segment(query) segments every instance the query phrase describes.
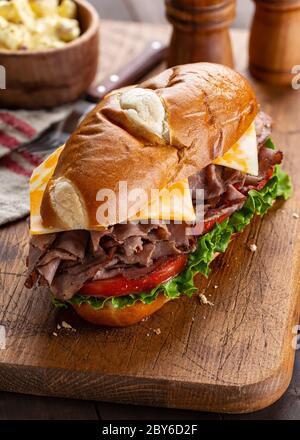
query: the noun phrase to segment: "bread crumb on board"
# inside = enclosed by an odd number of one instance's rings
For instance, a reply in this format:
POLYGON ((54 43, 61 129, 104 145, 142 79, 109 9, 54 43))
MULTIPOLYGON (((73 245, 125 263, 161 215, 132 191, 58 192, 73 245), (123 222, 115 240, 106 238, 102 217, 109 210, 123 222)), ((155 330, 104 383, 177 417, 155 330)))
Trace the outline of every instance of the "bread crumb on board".
POLYGON ((59 335, 55 332, 51 333, 53 334, 53 336, 57 337, 59 335))
POLYGON ((71 326, 70 324, 65 321, 62 321, 61 326, 63 329, 70 330, 76 332, 76 329, 71 326))
POLYGON ((157 335, 160 335, 161 333, 161 329, 159 328, 150 328, 152 327, 148 328, 148 330, 151 331, 146 334, 147 337, 150 337, 152 332, 157 335))
POLYGON ((252 252, 256 252, 257 248, 257 245, 253 243, 250 243, 252 244, 248 244, 250 245, 248 246, 250 251, 252 252))
POLYGON ((207 298, 203 293, 199 294, 199 300, 202 305, 206 305, 213 306, 215 305, 210 301, 207 298))
POLYGON ((295 211, 292 215, 294 219, 298 219, 299 217, 299 213, 298 215, 295 211))
POLYGON ((72 329, 72 326, 68 323, 66 321, 62 321, 61 326, 63 327, 61 328, 68 329, 72 329))

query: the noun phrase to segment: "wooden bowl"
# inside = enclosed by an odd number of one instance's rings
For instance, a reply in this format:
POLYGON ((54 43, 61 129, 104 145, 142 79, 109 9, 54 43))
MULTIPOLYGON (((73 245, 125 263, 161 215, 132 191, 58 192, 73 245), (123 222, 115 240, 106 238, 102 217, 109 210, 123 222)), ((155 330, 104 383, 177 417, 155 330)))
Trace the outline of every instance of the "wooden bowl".
POLYGON ((76 100, 90 85, 93 81, 97 72, 99 48, 99 17, 95 9, 86 0, 75 0, 78 6, 78 16, 82 32, 79 38, 69 43, 64 48, 35 51, 0 51, 0 63, 6 70, 6 90, 0 90, 0 107, 21 108, 29 109, 50 108, 76 100))

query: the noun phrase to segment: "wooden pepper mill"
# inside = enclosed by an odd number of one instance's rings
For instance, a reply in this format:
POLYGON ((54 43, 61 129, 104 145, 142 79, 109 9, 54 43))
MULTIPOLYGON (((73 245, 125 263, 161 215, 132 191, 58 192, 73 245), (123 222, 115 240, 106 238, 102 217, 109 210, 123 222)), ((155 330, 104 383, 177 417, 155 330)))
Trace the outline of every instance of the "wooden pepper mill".
POLYGON ((228 28, 235 17, 235 0, 166 0, 166 16, 173 26, 173 32, 171 40, 168 62, 169 67, 180 64, 203 61, 220 63, 228 66, 233 67, 233 58, 230 37, 228 28))
POLYGON ((291 84, 293 76, 292 72, 293 66, 300 65, 300 0, 254 0, 256 4, 256 10, 252 24, 249 51, 249 69, 253 76, 268 83, 278 85, 286 85, 291 84))

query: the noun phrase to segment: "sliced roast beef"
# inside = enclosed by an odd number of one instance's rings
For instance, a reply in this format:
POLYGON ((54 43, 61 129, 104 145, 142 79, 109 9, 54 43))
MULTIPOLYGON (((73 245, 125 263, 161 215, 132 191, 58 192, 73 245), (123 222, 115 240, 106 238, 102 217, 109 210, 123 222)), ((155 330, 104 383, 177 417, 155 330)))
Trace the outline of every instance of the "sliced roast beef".
POLYGON ((197 174, 189 178, 189 184, 192 195, 194 202, 196 199, 196 189, 203 189, 205 201, 207 205, 213 207, 217 205, 221 196, 226 192, 228 187, 231 185, 239 184, 239 185, 243 186, 246 175, 239 171, 227 168, 222 166, 212 164, 202 170, 197 174))
POLYGON ((205 175, 204 196, 205 200, 210 199, 212 199, 221 195, 224 191, 226 187, 226 183, 222 180, 222 168, 212 164, 208 166, 207 166, 204 171, 205 175))
MULTIPOLYGON (((163 261, 170 256, 191 252, 196 249, 197 233, 193 236, 186 235, 186 224, 177 224, 173 221, 169 224, 156 222, 151 224, 132 223, 124 224, 118 224, 102 231, 70 231, 53 234, 32 236, 28 261, 28 277, 26 285, 31 288, 39 279, 42 283, 47 281, 54 295, 58 298, 68 300, 89 280, 99 280, 121 275, 131 278, 137 278, 142 277, 154 270, 163 261)), ((196 175, 189 178, 189 183, 194 200, 196 189, 204 189, 204 220, 208 223, 214 219, 230 215, 243 206, 249 190, 269 178, 273 166, 282 161, 282 153, 268 149, 263 144, 270 134, 271 120, 267 115, 260 113, 256 120, 257 137, 259 146, 259 175, 255 177, 221 166, 211 164, 196 175)), ((199 227, 199 235, 203 233, 203 229, 199 227)))
POLYGON ((78 259, 83 259, 85 255, 85 250, 90 234, 86 231, 80 230, 78 231, 67 231, 62 234, 59 234, 57 238, 55 243, 55 247, 64 251, 74 256, 78 259))
POLYGON ((132 237, 128 237, 125 242, 124 245, 124 251, 127 257, 130 257, 137 253, 141 252, 143 249, 143 242, 141 237, 139 236, 134 236, 132 237))
POLYGON ((168 238, 167 236, 167 240, 182 251, 186 250, 184 251, 190 252, 191 248, 193 248, 194 244, 194 237, 187 235, 186 234, 186 230, 187 224, 185 223, 177 224, 173 222, 168 225, 168 226, 168 227, 170 234, 168 238))
POLYGON ((262 146, 259 151, 259 172, 258 176, 246 175, 246 180, 245 178, 244 186, 246 189, 250 186, 255 186, 259 184, 263 180, 264 180, 268 172, 273 166, 282 162, 283 156, 282 151, 276 151, 266 147, 262 146))
MULTIPOLYGON (((44 264, 39 264, 38 267, 38 273, 46 280, 49 285, 51 285, 59 267, 62 261, 62 259, 58 257, 57 258, 53 258, 48 262, 44 264)), ((52 251, 55 252, 55 251, 56 250, 52 251)), ((48 254, 44 255, 47 256, 47 255, 48 254)))
POLYGON ((27 260, 27 268, 28 276, 25 285, 30 288, 35 284, 38 279, 38 274, 36 270, 36 266, 41 258, 46 252, 50 247, 55 240, 57 235, 53 233, 54 234, 32 235, 30 242, 29 254, 27 260))
MULTIPOLYGON (((79 260, 75 255, 55 247, 54 247, 50 249, 40 258, 38 265, 39 263, 39 266, 43 266, 48 264, 52 261, 58 259, 62 261, 75 261, 79 260)), ((54 246, 56 246, 55 243, 54 246)))
POLYGON ((52 292, 54 296, 62 300, 67 300, 71 298, 74 294, 80 290, 87 281, 93 279, 99 269, 107 264, 107 262, 100 258, 94 258, 88 257, 85 261, 78 264, 62 272, 57 272, 50 286, 52 292))
POLYGON ((148 243, 144 243, 141 249, 133 254, 129 256, 124 252, 120 250, 118 254, 115 254, 121 262, 122 262, 128 265, 137 264, 139 264, 143 266, 148 266, 152 264, 153 262, 152 256, 155 248, 155 244, 151 242, 146 242, 148 243))
MULTIPOLYGON (((158 261, 172 255, 190 252, 195 249, 195 238, 185 236, 185 224, 176 225, 172 223, 168 225, 164 224, 128 224, 116 225, 103 232, 74 231, 58 233, 49 248, 44 246, 36 263, 27 280, 27 287, 32 287, 39 276, 48 282, 53 293, 56 297, 65 300, 69 299, 89 280, 94 278, 99 279, 108 278, 120 274, 135 278, 146 274, 155 268, 158 261)), ((30 254, 35 251, 35 246, 30 245, 30 254)), ((44 236, 40 236, 42 242, 44 236)))
POLYGON ((165 258, 157 258, 152 265, 148 266, 140 266, 139 264, 129 265, 123 264, 114 260, 114 263, 110 267, 108 265, 104 267, 100 268, 92 280, 97 280, 108 279, 120 275, 124 276, 130 279, 137 279, 143 277, 151 272, 161 265, 165 258))
POLYGON ((31 238, 31 244, 41 252, 43 252, 47 250, 51 245, 53 243, 57 236, 57 234, 53 233, 53 234, 33 235, 31 238))
POLYGON ((34 235, 31 237, 30 244, 30 252, 27 260, 27 264, 29 271, 33 269, 38 261, 41 257, 56 239, 56 234, 44 234, 42 235, 34 235))
POLYGON ((224 199, 225 199, 230 203, 235 203, 240 202, 245 200, 246 196, 239 191, 234 185, 230 184, 227 187, 225 192, 224 193, 224 199))
POLYGON ((259 172, 258 176, 253 176, 225 167, 211 164, 196 175, 189 178, 189 183, 193 198, 195 200, 196 189, 204 189, 205 205, 204 204, 205 220, 211 219, 215 217, 217 212, 222 215, 230 211, 234 212, 234 210, 240 209, 241 202, 245 201, 245 196, 250 189, 259 185, 267 176, 274 165, 282 162, 282 153, 271 149, 264 146, 264 143, 271 134, 272 119, 264 113, 260 112, 255 121, 256 126, 257 140, 259 148, 258 152, 259 172))
POLYGON ((209 222, 217 218, 223 217, 228 217, 235 212, 242 208, 244 201, 240 201, 240 202, 233 203, 229 205, 224 205, 218 208, 208 210, 206 214, 205 215, 205 222, 209 222))
POLYGON ((257 135, 258 145, 261 145, 270 137, 272 129, 272 119, 270 116, 263 112, 259 112, 255 120, 256 133, 257 135))

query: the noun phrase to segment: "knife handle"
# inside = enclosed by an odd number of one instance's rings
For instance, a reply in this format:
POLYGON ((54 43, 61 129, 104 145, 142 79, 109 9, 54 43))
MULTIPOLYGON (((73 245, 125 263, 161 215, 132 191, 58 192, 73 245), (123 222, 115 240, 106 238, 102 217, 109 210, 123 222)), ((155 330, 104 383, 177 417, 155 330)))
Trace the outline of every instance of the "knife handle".
POLYGON ((159 41, 153 41, 148 45, 146 46, 142 53, 132 60, 118 71, 109 75, 101 81, 101 83, 97 85, 93 85, 88 89, 86 98, 92 102, 97 102, 104 98, 105 95, 116 89, 135 83, 148 73, 161 62, 166 59, 168 51, 168 46, 159 41))

